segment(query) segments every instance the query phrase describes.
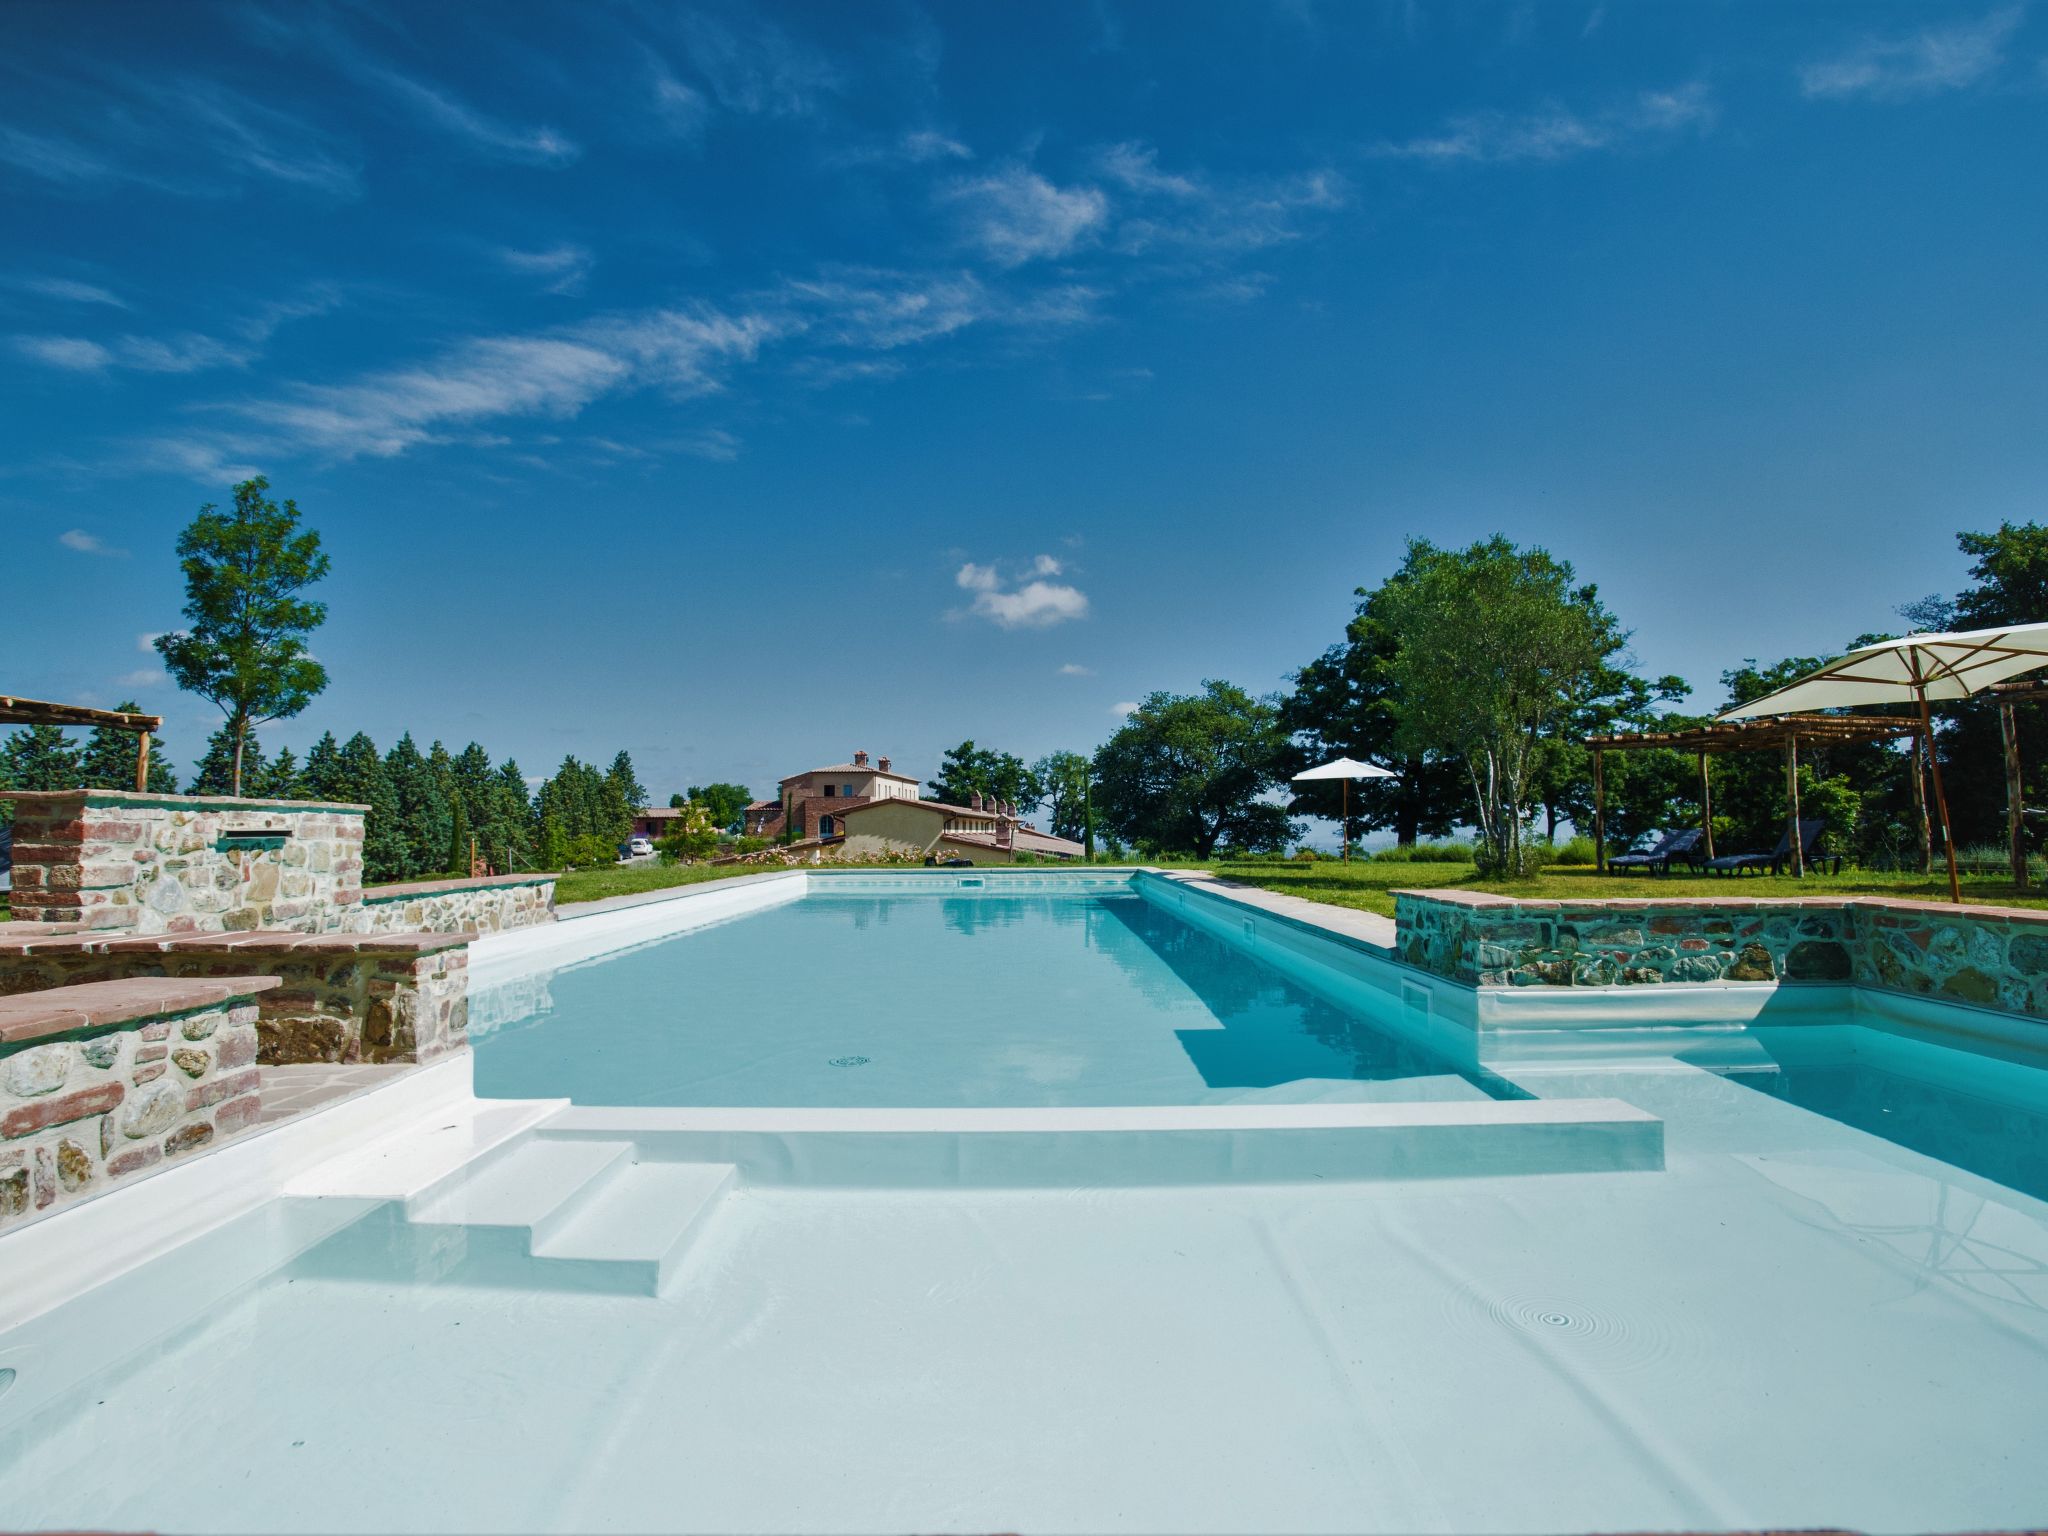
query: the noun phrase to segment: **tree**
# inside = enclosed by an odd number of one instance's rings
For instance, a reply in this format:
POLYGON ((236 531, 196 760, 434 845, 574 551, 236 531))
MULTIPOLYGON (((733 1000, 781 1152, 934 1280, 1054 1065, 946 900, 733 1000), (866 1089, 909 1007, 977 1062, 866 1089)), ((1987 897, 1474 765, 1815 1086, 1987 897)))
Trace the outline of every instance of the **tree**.
MULTIPOLYGON (((108 726, 95 727, 80 755, 78 783, 86 787, 123 790, 134 790, 138 739, 135 733, 108 726)), ((176 794, 176 776, 165 753, 163 736, 153 735, 146 788, 156 794, 176 794)), ((132 700, 125 700, 115 706, 118 713, 138 713, 140 707, 132 700)))
POLYGON ((313 800, 367 805, 363 852, 363 880, 366 885, 406 879, 407 841, 382 755, 368 736, 359 732, 337 750, 329 733, 311 750, 301 776, 304 793, 313 800))
POLYGON ((681 808, 683 814, 671 819, 670 825, 656 845, 659 852, 678 861, 691 861, 705 857, 717 847, 719 830, 706 806, 694 801, 681 808))
POLYGON ((259 788, 266 766, 262 748, 253 729, 246 730, 238 739, 232 723, 224 721, 210 735, 186 792, 192 795, 233 796, 241 794, 236 779, 238 768, 246 776, 252 793, 261 793, 259 788))
POLYGON ((265 767, 259 779, 251 781, 251 792, 261 797, 275 799, 292 799, 303 798, 301 780, 302 770, 293 752, 288 747, 282 749, 265 767))
POLYGON ((1011 754, 980 748, 969 739, 944 754, 939 776, 927 784, 933 798, 942 803, 967 806, 973 793, 1016 804, 1022 812, 1037 806, 1042 794, 1024 762, 1011 754))
POLYGON ((639 781, 628 752, 622 749, 616 755, 610 768, 607 772, 607 777, 616 787, 629 812, 636 812, 649 804, 648 793, 639 781))
POLYGON ((290 498, 281 505, 264 497, 270 482, 261 475, 233 487, 234 507, 224 514, 209 502, 180 536, 176 547, 186 581, 188 630, 159 636, 154 644, 178 686, 213 701, 225 714, 235 749, 227 793, 241 794, 243 773, 242 746, 253 725, 298 714, 327 684, 326 669, 307 653, 305 637, 326 619, 325 605, 297 595, 327 575, 330 563, 314 530, 299 531, 299 510, 290 498))
POLYGON ((1085 840, 1091 766, 1089 759, 1081 754, 1069 751, 1058 751, 1041 758, 1030 768, 1030 775, 1039 792, 1038 804, 1047 810, 1050 834, 1075 840, 1085 840))
MULTIPOLYGON (((36 725, 15 730, 0 750, 0 789, 31 791, 77 788, 83 783, 79 752, 60 726, 36 725)), ((0 825, 11 825, 12 807, 5 804, 6 816, 0 825)))
POLYGON ((720 782, 701 786, 689 787, 686 803, 702 806, 706 810, 714 829, 736 835, 743 830, 745 812, 753 797, 747 786, 726 782, 720 782))
POLYGON ((442 872, 450 844, 452 817, 439 777, 408 731, 385 756, 384 769, 394 802, 403 848, 402 873, 394 878, 408 880, 442 872))
MULTIPOLYGON (((1419 838, 1449 835, 1467 804, 1468 787, 1459 761, 1439 753, 1412 751, 1402 747, 1391 672, 1395 641, 1384 616, 1387 589, 1404 578, 1399 573, 1378 588, 1356 588, 1360 601, 1342 642, 1294 674, 1294 690, 1281 702, 1281 723, 1292 737, 1282 765, 1283 778, 1343 755, 1391 768, 1397 777, 1355 782, 1348 791, 1352 828, 1393 830, 1400 845, 1412 845, 1419 838)), ((1289 812, 1339 819, 1346 799, 1341 781, 1313 781, 1293 786, 1289 812)))
POLYGON ((1538 743, 1587 688, 1602 661, 1604 639, 1593 588, 1576 586, 1573 569, 1540 548, 1523 550, 1499 535, 1460 551, 1442 550, 1425 540, 1410 541, 1401 581, 1389 585, 1386 617, 1396 641, 1390 676, 1398 691, 1401 737, 1413 749, 1454 753, 1464 761, 1473 790, 1478 841, 1475 859, 1483 873, 1513 879, 1527 872, 1523 835, 1529 808, 1530 771, 1538 743))
POLYGON ((1119 837, 1165 852, 1191 852, 1206 859, 1222 842, 1256 851, 1282 848, 1296 831, 1284 807, 1262 798, 1277 785, 1287 743, 1275 700, 1257 699, 1229 682, 1210 680, 1196 696, 1153 692, 1094 756, 1094 814, 1119 837))

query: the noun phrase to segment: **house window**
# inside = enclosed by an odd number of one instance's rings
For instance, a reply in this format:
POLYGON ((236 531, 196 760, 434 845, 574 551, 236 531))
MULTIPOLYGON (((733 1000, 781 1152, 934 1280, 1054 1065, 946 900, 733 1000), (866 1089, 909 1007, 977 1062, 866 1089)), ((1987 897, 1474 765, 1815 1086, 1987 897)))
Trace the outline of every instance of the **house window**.
POLYGON ((829 783, 823 786, 823 797, 830 798, 835 796, 835 786, 829 783))
POLYGON ((841 785, 841 793, 842 797, 850 798, 853 797, 853 787, 851 783, 841 785))
POLYGON ((829 814, 820 817, 819 828, 819 836, 828 837, 834 834, 834 820, 829 814))

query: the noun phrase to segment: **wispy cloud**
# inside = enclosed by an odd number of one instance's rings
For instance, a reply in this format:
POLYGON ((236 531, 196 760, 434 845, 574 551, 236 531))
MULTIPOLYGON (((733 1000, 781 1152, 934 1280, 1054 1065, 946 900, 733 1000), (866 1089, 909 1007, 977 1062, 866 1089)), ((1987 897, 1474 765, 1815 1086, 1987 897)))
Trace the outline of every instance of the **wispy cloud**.
POLYGON ((1969 87, 1987 78, 2004 62, 2006 46, 2022 22, 2022 8, 2016 5, 1995 10, 1980 19, 1893 36, 1865 38, 1837 56, 1807 64, 1798 72, 1802 91, 1809 98, 1899 100, 1969 87))
POLYGON ((163 685, 168 681, 167 674, 160 668, 151 668, 145 667, 128 672, 115 679, 115 686, 124 689, 149 689, 163 685))
POLYGON ((1367 150, 1373 156, 1442 164, 1462 163, 1557 162, 1592 152, 1616 150, 1666 141, 1688 131, 1701 132, 1711 127, 1718 113, 1714 99, 1705 82, 1695 81, 1672 89, 1641 92, 1624 104, 1587 116, 1557 105, 1521 115, 1482 111, 1453 118, 1438 132, 1402 141, 1382 141, 1367 150))
POLYGON ((1137 701, 1122 701, 1111 706, 1109 712, 1114 716, 1120 718, 1127 718, 1137 713, 1142 705, 1137 701))
POLYGON ((69 550, 88 555, 112 557, 123 557, 128 554, 128 550, 109 546, 98 536, 83 529, 73 528, 58 535, 58 543, 69 550))
POLYGON ((83 337, 59 335, 20 335, 12 339, 17 352, 38 362, 67 371, 97 373, 116 369, 155 374, 187 374, 222 368, 245 368, 258 357, 273 335, 286 322, 327 312, 340 303, 338 291, 322 286, 298 297, 265 304, 233 324, 228 338, 187 331, 159 337, 125 335, 102 342, 83 337))
POLYGON ((1101 189, 1085 185, 1062 188, 1025 166, 1012 165, 987 175, 958 178, 943 187, 941 197, 960 213, 963 238, 1001 266, 1014 267, 1037 259, 1062 257, 1098 234, 1108 217, 1109 201, 1101 189))
POLYGON ((729 111, 750 115, 797 116, 815 111, 823 98, 842 88, 841 72, 826 57, 764 18, 755 17, 731 23, 702 12, 689 12, 679 22, 683 46, 692 67, 704 79, 719 104, 729 111))
POLYGON ((570 295, 581 291, 594 263, 592 253, 582 246, 565 243, 539 250, 499 249, 498 258, 510 271, 544 279, 543 291, 551 294, 570 295))
POLYGON ((180 195, 216 196, 231 193, 252 182, 280 183, 335 196, 357 191, 357 166, 338 140, 305 120, 213 83, 185 78, 158 79, 84 70, 40 100, 34 128, 0 122, 0 162, 44 182, 83 192, 137 184, 180 195))
POLYGON ((406 74, 351 49, 341 55, 355 74, 377 85, 431 123, 487 153, 510 160, 535 164, 561 164, 577 159, 582 152, 579 145, 551 126, 515 126, 478 110, 448 90, 406 74))
POLYGON ((970 612, 1005 628, 1042 628, 1085 617, 1090 609, 1087 597, 1073 585, 1051 580, 1064 572, 1060 561, 1042 554, 1029 563, 1024 577, 1005 582, 995 566, 966 562, 956 571, 955 586, 973 594, 970 612))
POLYGON ((904 133, 892 138, 848 146, 834 151, 826 163, 837 166, 884 165, 923 166, 934 164, 971 160, 974 152, 957 138, 934 129, 921 129, 904 133))
POLYGON ((1125 197, 1114 241, 1120 252, 1135 253, 1166 245, 1216 252, 1248 251, 1298 238, 1302 214, 1341 207, 1349 198, 1344 178, 1326 169, 1271 176, 1217 178, 1198 171, 1170 171, 1160 168, 1156 148, 1130 140, 1097 152, 1097 171, 1125 197))
POLYGON ((104 287, 71 279, 56 277, 25 276, 10 280, 11 286, 46 297, 72 303, 103 306, 126 309, 128 305, 121 297, 104 287))
POLYGON ((1058 675, 1077 678, 1092 677, 1096 675, 1095 669, 1075 663, 1068 663, 1058 667, 1058 675))

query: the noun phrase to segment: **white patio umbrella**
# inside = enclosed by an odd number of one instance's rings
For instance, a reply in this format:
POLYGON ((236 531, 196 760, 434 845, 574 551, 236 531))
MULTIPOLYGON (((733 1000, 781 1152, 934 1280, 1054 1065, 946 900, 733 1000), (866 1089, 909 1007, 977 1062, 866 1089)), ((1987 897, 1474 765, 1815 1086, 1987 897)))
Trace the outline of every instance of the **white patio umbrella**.
POLYGON ((1349 830, 1348 793, 1349 781, 1360 779, 1397 777, 1392 771, 1371 763, 1341 757, 1292 776, 1292 782, 1331 780, 1342 780, 1343 819, 1341 840, 1343 861, 1348 862, 1349 830))
POLYGON ((1930 702, 1967 698, 1998 683, 2048 666, 2048 622, 2006 628, 1914 635, 1861 647, 1773 693, 1723 712, 1718 719, 1739 720, 1861 705, 1912 702, 1917 705, 1934 786, 1953 901, 1960 903, 1959 883, 1942 780, 1931 733, 1930 702))

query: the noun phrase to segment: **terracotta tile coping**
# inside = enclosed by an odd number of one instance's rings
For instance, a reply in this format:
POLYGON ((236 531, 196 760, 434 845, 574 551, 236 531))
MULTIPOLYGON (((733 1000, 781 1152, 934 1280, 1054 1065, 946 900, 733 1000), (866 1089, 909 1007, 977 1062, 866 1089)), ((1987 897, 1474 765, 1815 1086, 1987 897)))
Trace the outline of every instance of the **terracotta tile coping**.
POLYGON ((187 1013, 250 997, 281 985, 278 977, 255 975, 198 980, 131 978, 79 984, 0 998, 0 1044, 17 1044, 86 1029, 113 1025, 169 1014, 187 1013))
POLYGON ((372 904, 422 895, 433 895, 554 882, 561 877, 555 872, 531 872, 492 876, 389 884, 365 887, 362 893, 362 902, 372 904))
POLYGON ((142 807, 185 808, 204 810, 240 809, 309 812, 339 812, 366 814, 369 808, 366 804, 304 800, 282 800, 254 797, 174 795, 145 791, 76 788, 40 791, 8 791, 7 798, 18 805, 40 807, 77 799, 99 804, 131 804, 142 807))
POLYGON ((1708 912, 1780 912, 1790 910, 1835 911, 1850 907, 1917 918, 1960 917, 2048 926, 2048 909, 1948 903, 1865 896, 1720 898, 1695 896, 1526 899, 1492 893, 1445 889, 1395 889, 1389 894, 1423 899, 1446 905, 1492 910, 1511 909, 1540 913, 1666 910, 1708 912))
POLYGON ((130 955, 152 953, 282 955, 302 956, 327 954, 418 955, 467 946, 479 936, 474 932, 440 933, 318 934, 278 931, 264 931, 136 936, 119 929, 81 933, 74 931, 16 937, 0 931, 0 959, 75 953, 130 955))

